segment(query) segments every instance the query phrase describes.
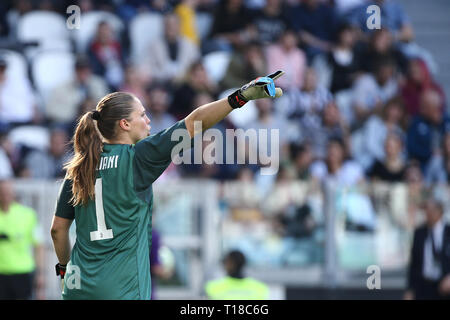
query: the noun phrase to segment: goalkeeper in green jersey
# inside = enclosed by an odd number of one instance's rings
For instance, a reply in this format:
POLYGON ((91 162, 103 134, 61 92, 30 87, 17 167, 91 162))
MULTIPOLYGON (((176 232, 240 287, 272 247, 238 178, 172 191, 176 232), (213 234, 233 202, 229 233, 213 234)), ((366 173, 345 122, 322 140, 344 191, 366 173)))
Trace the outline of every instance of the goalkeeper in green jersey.
POLYGON ((201 121, 203 130, 208 129, 226 117, 233 109, 242 107, 247 101, 262 98, 275 98, 282 95, 282 90, 275 87, 273 80, 281 76, 284 72, 278 71, 268 76, 255 79, 224 99, 201 106, 171 127, 154 135, 149 135, 150 121, 141 102, 133 94, 118 92, 109 94, 99 101, 95 110, 87 112, 79 119, 73 139, 74 156, 66 166, 67 172, 59 193, 51 229, 51 234, 56 254, 59 262, 56 266, 57 275, 64 279, 62 295, 63 299, 151 299, 151 286, 149 256, 152 203, 152 184, 170 164, 172 149, 180 141, 171 141, 172 133, 177 129, 184 129, 190 139, 194 138, 194 121, 201 121), (76 241, 72 249, 69 240, 69 229, 74 219, 76 223, 76 241))

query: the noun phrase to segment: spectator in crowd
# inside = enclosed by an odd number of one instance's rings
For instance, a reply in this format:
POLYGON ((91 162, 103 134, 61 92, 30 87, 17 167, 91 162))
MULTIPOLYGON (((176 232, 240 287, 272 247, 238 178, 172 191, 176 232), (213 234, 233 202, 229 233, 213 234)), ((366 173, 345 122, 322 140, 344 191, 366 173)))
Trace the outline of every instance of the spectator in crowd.
POLYGON ((253 23, 257 31, 258 36, 257 40, 264 45, 269 45, 275 43, 280 37, 283 33, 288 27, 288 23, 287 14, 282 0, 267 0, 263 8, 255 12, 253 19, 253 23))
POLYGON ((438 152, 442 144, 444 133, 450 131, 450 119, 442 111, 442 102, 440 94, 433 90, 428 90, 422 93, 419 114, 412 120, 407 133, 407 147, 410 158, 418 160, 420 163, 423 170, 433 154, 438 152))
POLYGON ((334 31, 336 28, 337 18, 333 8, 319 0, 304 0, 289 9, 289 22, 293 29, 299 34, 300 40, 303 46, 309 62, 312 62, 314 57, 318 54, 324 54, 330 51, 332 47, 332 42, 334 31))
POLYGON ((300 90, 295 90, 288 94, 289 96, 288 113, 290 118, 296 118, 303 122, 312 121, 318 122, 318 119, 326 104, 332 100, 332 94, 324 87, 318 84, 316 71, 312 68, 307 68, 305 71, 303 84, 300 90))
POLYGON ((403 139, 404 139, 406 135, 403 129, 402 122, 404 119, 404 107, 402 101, 397 97, 386 102, 380 115, 376 113, 370 116, 363 128, 356 132, 355 135, 361 134, 361 140, 360 147, 353 145, 353 155, 363 167, 367 169, 370 168, 375 160, 383 161, 385 158, 385 141, 388 134, 393 132, 403 139))
POLYGON ((22 205, 15 201, 13 186, 11 181, 2 179, 0 182, 0 300, 27 300, 32 298, 33 292, 35 290, 36 298, 40 299, 44 298, 44 267, 45 255, 43 246, 41 244, 42 240, 39 225, 35 211, 28 207, 22 205))
POLYGON ((352 102, 353 114, 352 126, 357 127, 364 124, 364 123, 369 116, 380 111, 385 102, 397 95, 398 91, 398 83, 395 76, 395 65, 393 61, 389 59, 384 60, 380 60, 375 68, 374 74, 366 74, 358 78, 355 82, 353 88, 353 100, 352 102))
POLYGON ((255 27, 252 23, 251 14, 249 10, 244 6, 242 0, 220 0, 213 15, 213 23, 210 34, 207 41, 205 43, 203 50, 205 54, 215 51, 232 51, 239 48, 246 43, 250 41, 255 40, 257 36, 255 27))
POLYGON ((368 170, 367 175, 374 180, 379 180, 393 183, 396 182, 402 182, 405 180, 406 164, 402 155, 403 147, 402 137, 394 133, 389 133, 385 139, 385 156, 383 160, 376 160, 370 169, 368 170))
POLYGON ((102 76, 113 90, 117 90, 123 82, 123 68, 125 61, 123 49, 114 32, 109 23, 105 21, 102 21, 98 24, 96 33, 94 38, 89 45, 88 53, 92 70, 97 75, 102 76))
POLYGON ((126 67, 125 72, 125 77, 124 81, 118 91, 128 92, 132 93, 138 97, 141 101, 145 101, 145 89, 148 84, 143 75, 137 66, 131 64, 126 67))
POLYGON ((178 17, 172 13, 164 15, 164 35, 154 41, 149 49, 148 61, 147 63, 150 70, 151 77, 155 80, 162 82, 171 82, 185 74, 191 64, 195 62, 199 58, 200 54, 199 50, 195 44, 180 34, 180 23, 178 17))
POLYGON ((311 175, 316 181, 321 182, 325 180, 330 179, 336 182, 341 186, 346 186, 350 187, 356 185, 364 180, 364 173, 362 167, 356 162, 352 160, 346 160, 346 154, 344 142, 338 139, 330 139, 328 143, 327 154, 325 161, 320 160, 313 163, 311 167, 311 175))
POLYGON ((181 35, 193 42, 196 46, 200 46, 200 39, 196 25, 196 10, 199 0, 181 0, 178 5, 176 5, 174 9, 174 13, 178 16, 180 23, 180 31, 181 35))
POLYGON ((244 276, 244 268, 246 263, 246 259, 243 253, 237 250, 232 250, 226 254, 223 260, 223 265, 226 272, 226 276, 220 279, 208 281, 205 287, 206 296, 212 300, 265 300, 269 298, 269 290, 266 284, 252 278, 244 276))
POLYGON ((427 189, 421 167, 419 162, 415 160, 409 160, 406 168, 405 177, 405 181, 407 185, 408 196, 407 200, 408 208, 408 230, 412 232, 416 226, 423 222, 421 209, 423 202, 427 196, 427 189))
POLYGON ((345 145, 348 145, 349 132, 346 124, 342 118, 339 109, 334 101, 330 101, 325 107, 321 115, 321 122, 318 127, 303 128, 304 133, 303 134, 307 142, 311 144, 312 153, 315 159, 323 159, 326 157, 328 141, 333 138, 343 141, 345 145))
POLYGON ((92 73, 89 61, 86 56, 78 56, 75 63, 75 78, 66 83, 64 83, 54 89, 49 96, 49 100, 46 106, 46 117, 51 121, 60 124, 71 124, 76 118, 80 104, 89 97, 98 102, 103 96, 107 94, 109 90, 104 80, 99 76, 92 73))
POLYGON ((48 150, 43 151, 39 150, 36 150, 29 153, 24 160, 24 170, 21 174, 21 176, 35 179, 45 179, 62 178, 65 176, 64 165, 70 160, 70 156, 68 153, 68 146, 69 140, 67 132, 64 129, 56 128, 51 131, 48 150))
POLYGON ((298 39, 294 31, 288 29, 281 33, 278 43, 267 46, 266 55, 267 67, 269 71, 274 70, 285 70, 284 78, 277 82, 278 85, 285 90, 290 90, 296 88, 301 88, 303 84, 303 79, 307 64, 306 57, 302 50, 297 47, 298 39))
MULTIPOLYGON (((252 144, 250 148, 255 147, 249 150, 253 155, 272 155, 278 147, 280 151, 280 156, 283 160, 288 152, 287 148, 288 146, 286 138, 281 132, 287 125, 285 120, 274 115, 273 110, 273 104, 272 100, 267 99, 255 101, 258 114, 256 119, 246 124, 244 130, 254 130, 257 132, 261 129, 267 130, 267 141, 264 146, 260 141, 260 134, 258 132, 257 138, 258 143, 252 144), (272 139, 272 130, 279 130, 279 141, 273 141, 272 139)), ((259 164, 263 159, 258 159, 259 164)), ((262 164, 266 165, 267 163, 262 164)))
POLYGON ((441 152, 434 154, 433 155, 426 167, 425 174, 425 178, 426 182, 429 186, 437 184, 446 184, 450 183, 450 132, 446 132, 442 142, 441 152))
POLYGON ((261 74, 267 74, 267 66, 261 45, 257 42, 250 42, 234 52, 232 56, 225 75, 219 86, 224 90, 231 88, 237 88, 242 84, 250 81, 261 74))
POLYGON ((296 175, 295 179, 306 181, 310 179, 310 167, 313 162, 314 158, 311 149, 310 145, 306 143, 298 145, 294 144, 291 145, 291 157, 293 161, 293 167, 295 171, 296 175))
POLYGON ((411 59, 408 66, 408 70, 405 81, 401 88, 401 94, 405 104, 405 108, 408 116, 412 118, 419 112, 420 102, 420 98, 423 93, 424 92, 431 89, 439 93, 443 102, 445 102, 445 95, 442 89, 434 80, 425 62, 420 59, 411 59))
POLYGON ((328 55, 328 63, 332 73, 331 77, 330 90, 333 93, 343 90, 350 89, 359 74, 360 66, 360 58, 355 49, 356 36, 354 28, 348 24, 342 24, 337 31, 336 42, 334 46, 328 55))
POLYGON ((428 299, 438 300, 450 298, 450 227, 445 221, 444 216, 444 207, 442 201, 429 197, 424 204, 424 210, 426 219, 426 223, 415 230, 412 244, 408 274, 408 281, 407 290, 405 294, 405 299, 429 300, 428 299))
POLYGON ((195 106, 194 99, 198 94, 203 93, 214 96, 217 90, 217 85, 209 77, 202 62, 198 60, 191 65, 187 71, 183 80, 176 86, 173 94, 173 98, 170 109, 170 113, 174 115, 178 119, 182 119, 190 113, 195 106))
POLYGON ((375 70, 380 61, 387 60, 392 60, 394 64, 402 74, 406 73, 408 61, 404 55, 395 45, 392 34, 386 29, 379 29, 374 31, 369 40, 369 42, 359 53, 360 57, 359 60, 361 69, 366 72, 375 73, 375 70))
POLYGON ((36 102, 35 95, 30 82, 27 77, 12 77, 12 75, 7 72, 8 63, 6 59, 0 56, 0 127, 6 127, 33 123, 39 121, 40 117, 36 102))
POLYGON ((293 90, 287 93, 288 99, 287 110, 287 117, 292 120, 298 121, 298 124, 302 133, 307 138, 308 134, 312 134, 314 130, 321 126, 322 122, 322 113, 326 105, 332 101, 332 94, 324 87, 318 84, 316 71, 312 68, 307 68, 305 72, 303 84, 300 90, 293 90))
POLYGON ((155 134, 173 125, 177 120, 170 114, 167 111, 169 107, 169 98, 170 100, 169 92, 162 86, 152 86, 148 93, 147 104, 147 114, 151 121, 151 134, 155 134))
POLYGON ((408 42, 412 41, 414 37, 414 33, 409 18, 403 9, 396 1, 390 0, 368 0, 353 10, 353 11, 350 15, 350 22, 357 26, 366 33, 370 33, 372 30, 368 28, 367 21, 368 17, 367 10, 368 6, 375 4, 380 8, 380 22, 382 27, 387 29, 393 34, 395 41, 408 42))

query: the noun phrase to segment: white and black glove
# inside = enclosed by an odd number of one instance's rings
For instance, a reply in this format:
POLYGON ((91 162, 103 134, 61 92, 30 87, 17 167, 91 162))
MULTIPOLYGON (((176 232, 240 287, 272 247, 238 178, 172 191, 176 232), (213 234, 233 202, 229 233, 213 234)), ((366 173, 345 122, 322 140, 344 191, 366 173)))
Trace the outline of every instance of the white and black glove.
POLYGON ((239 108, 249 101, 252 100, 264 98, 277 98, 282 96, 283 92, 281 88, 275 87, 274 80, 280 77, 284 74, 284 71, 279 70, 269 75, 264 77, 259 77, 246 84, 228 96, 228 101, 232 108, 239 108))

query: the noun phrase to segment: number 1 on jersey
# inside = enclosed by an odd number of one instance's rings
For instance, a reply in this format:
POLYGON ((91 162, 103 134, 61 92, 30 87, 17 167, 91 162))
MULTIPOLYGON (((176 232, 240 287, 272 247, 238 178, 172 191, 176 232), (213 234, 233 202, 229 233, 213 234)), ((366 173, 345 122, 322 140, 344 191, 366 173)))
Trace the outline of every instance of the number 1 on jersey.
POLYGON ((102 178, 97 178, 95 184, 95 200, 96 214, 97 224, 98 230, 90 232, 90 237, 91 241, 109 239, 113 238, 113 234, 112 229, 107 229, 106 225, 103 205, 102 188, 102 178))

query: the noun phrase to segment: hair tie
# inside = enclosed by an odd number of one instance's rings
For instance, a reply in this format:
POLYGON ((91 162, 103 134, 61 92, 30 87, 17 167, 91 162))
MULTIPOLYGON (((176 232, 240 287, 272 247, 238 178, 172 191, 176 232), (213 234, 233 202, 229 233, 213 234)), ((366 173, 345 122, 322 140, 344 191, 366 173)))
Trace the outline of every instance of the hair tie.
POLYGON ((100 112, 96 110, 94 111, 93 111, 91 115, 92 119, 97 120, 97 121, 100 120, 100 112))

